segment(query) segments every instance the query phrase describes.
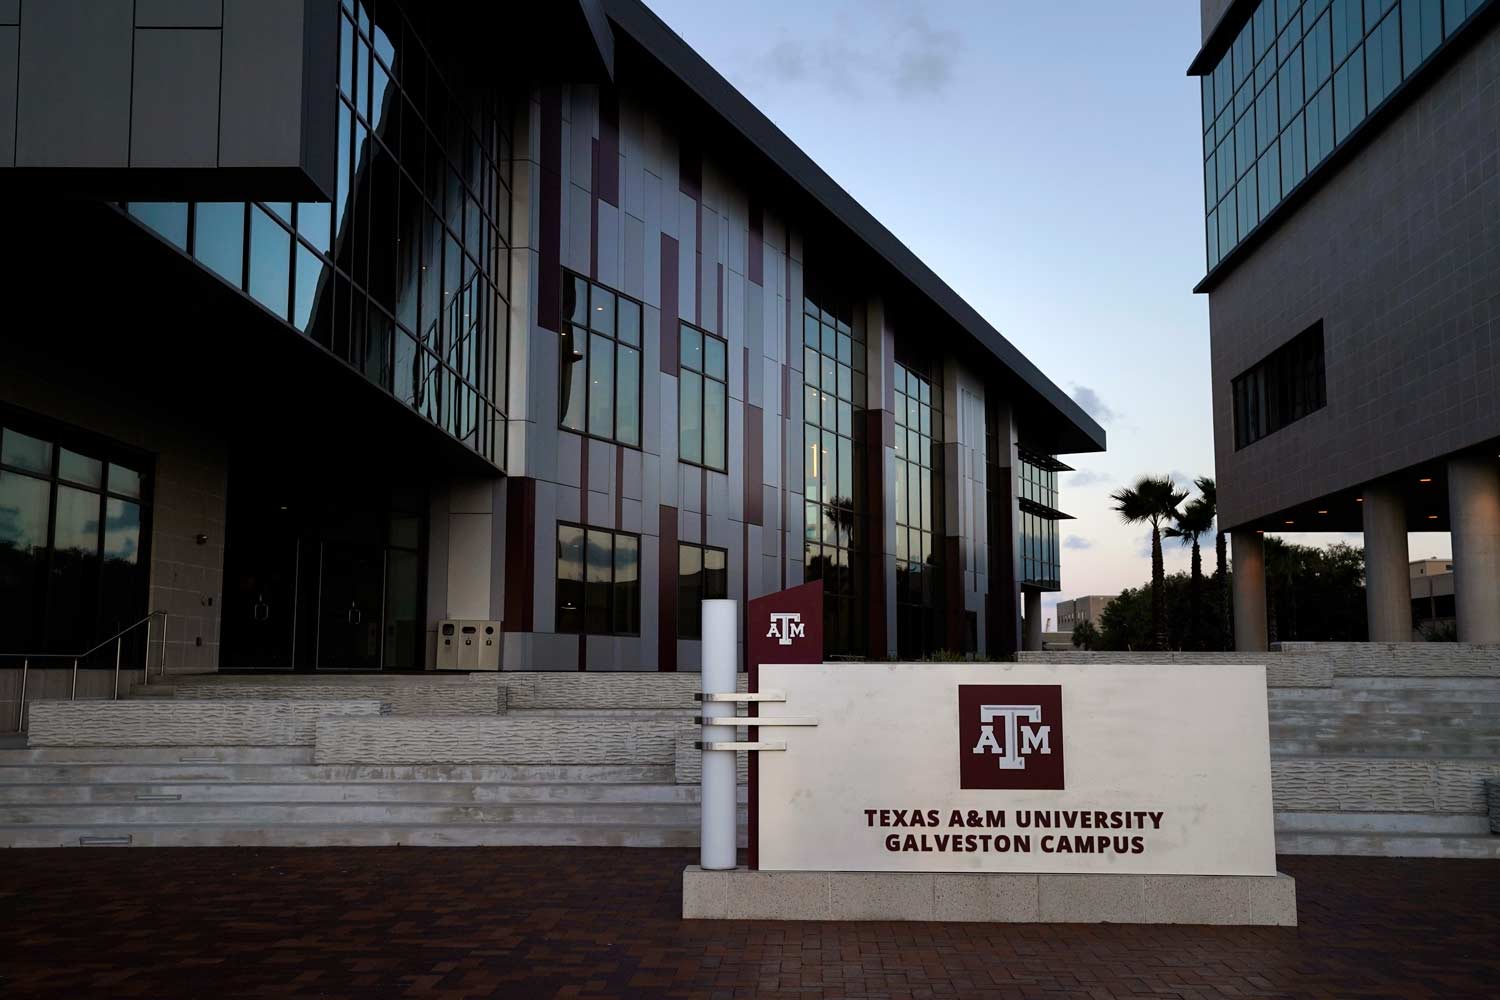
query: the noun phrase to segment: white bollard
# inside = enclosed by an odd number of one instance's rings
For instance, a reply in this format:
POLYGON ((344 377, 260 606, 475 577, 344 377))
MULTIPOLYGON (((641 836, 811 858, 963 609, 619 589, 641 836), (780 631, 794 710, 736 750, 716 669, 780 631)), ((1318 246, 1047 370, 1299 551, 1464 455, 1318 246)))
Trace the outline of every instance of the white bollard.
MULTIPOLYGON (((737 863, 736 755, 734 751, 705 749, 702 754, 700 865, 705 870, 731 870, 737 863)), ((736 691, 737 643, 738 635, 737 602, 733 600, 704 600, 702 604, 702 661, 701 682, 704 695, 730 693, 736 691)), ((709 725, 710 718, 736 715, 736 705, 731 702, 710 702, 706 697, 701 706, 704 720, 701 739, 705 743, 735 740, 735 727, 709 725)))

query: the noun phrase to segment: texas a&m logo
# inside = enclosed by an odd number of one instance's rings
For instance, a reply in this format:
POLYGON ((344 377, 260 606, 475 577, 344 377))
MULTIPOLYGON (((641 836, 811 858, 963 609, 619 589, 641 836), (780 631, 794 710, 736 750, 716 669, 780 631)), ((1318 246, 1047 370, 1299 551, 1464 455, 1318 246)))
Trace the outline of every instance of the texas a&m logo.
POLYGON ((790 646, 794 638, 803 638, 806 634, 805 626, 802 622, 801 614, 796 612, 774 612, 770 614, 770 626, 766 634, 767 639, 773 638, 778 640, 778 644, 782 646, 790 646))
POLYGON ((966 789, 1063 789, 1064 782, 1061 685, 959 685, 959 727, 960 787, 966 789))

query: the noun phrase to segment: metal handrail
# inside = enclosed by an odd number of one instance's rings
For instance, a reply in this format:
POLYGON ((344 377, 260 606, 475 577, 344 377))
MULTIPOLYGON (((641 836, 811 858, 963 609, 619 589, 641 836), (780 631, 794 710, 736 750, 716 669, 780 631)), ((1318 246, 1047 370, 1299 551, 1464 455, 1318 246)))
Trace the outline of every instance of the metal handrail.
POLYGON ((0 653, 0 660, 22 659, 22 669, 15 732, 25 732, 26 695, 30 659, 72 659, 72 668, 69 701, 76 700, 79 662, 112 643, 116 644, 112 700, 118 700, 124 637, 145 624, 146 628, 145 653, 142 666, 142 683, 149 686, 149 664, 151 644, 151 624, 159 615, 162 619, 160 676, 164 676, 166 671, 167 629, 168 612, 154 609, 144 617, 101 641, 89 649, 78 654, 44 653, 0 653))

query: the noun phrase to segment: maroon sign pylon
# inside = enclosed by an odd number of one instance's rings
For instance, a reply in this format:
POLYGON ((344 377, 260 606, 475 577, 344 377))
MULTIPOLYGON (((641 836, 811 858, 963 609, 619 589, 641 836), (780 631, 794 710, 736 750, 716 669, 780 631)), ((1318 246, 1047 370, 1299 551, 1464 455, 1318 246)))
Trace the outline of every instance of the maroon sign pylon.
MULTIPOLYGON (((785 589, 747 602, 745 620, 748 691, 759 693, 759 666, 764 663, 821 663, 823 659, 823 588, 820 580, 785 589)), ((758 851, 759 831, 758 752, 750 750, 748 762, 748 860, 750 869, 758 869, 758 851)), ((752 717, 758 715, 758 703, 750 702, 747 713, 752 717)), ((758 738, 758 729, 750 728, 747 738, 754 743, 758 738)))

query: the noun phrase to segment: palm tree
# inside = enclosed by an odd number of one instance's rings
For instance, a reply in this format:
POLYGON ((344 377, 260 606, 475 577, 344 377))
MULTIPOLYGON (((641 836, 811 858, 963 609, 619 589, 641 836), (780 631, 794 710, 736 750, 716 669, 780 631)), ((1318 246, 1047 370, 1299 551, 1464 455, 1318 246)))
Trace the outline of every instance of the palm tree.
POLYGON ((1199 477, 1194 484, 1201 494, 1197 502, 1206 506, 1211 519, 1215 522, 1216 564, 1214 579, 1219 591, 1222 637, 1225 642, 1232 643, 1233 632, 1232 615, 1232 604, 1227 566, 1227 537, 1217 522, 1216 480, 1211 477, 1199 477))
POLYGON ((1185 645, 1189 648, 1200 647, 1200 596, 1202 576, 1202 566, 1199 537, 1213 526, 1213 508, 1202 501, 1201 497, 1192 501, 1174 517, 1175 524, 1164 528, 1164 537, 1179 539, 1185 545, 1191 545, 1191 567, 1189 601, 1189 618, 1185 645))
POLYGON ((1151 527, 1152 547, 1152 625, 1156 648, 1163 651, 1168 647, 1165 599, 1164 573, 1161 544, 1161 526, 1163 521, 1175 520, 1178 506, 1189 495, 1184 491, 1180 491, 1169 476, 1157 477, 1147 476, 1141 478, 1134 486, 1112 493, 1110 498, 1116 502, 1115 510, 1120 513, 1125 522, 1130 524, 1149 523, 1151 527))

